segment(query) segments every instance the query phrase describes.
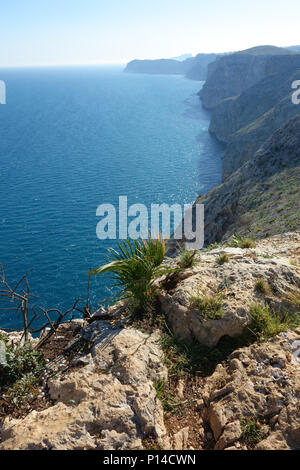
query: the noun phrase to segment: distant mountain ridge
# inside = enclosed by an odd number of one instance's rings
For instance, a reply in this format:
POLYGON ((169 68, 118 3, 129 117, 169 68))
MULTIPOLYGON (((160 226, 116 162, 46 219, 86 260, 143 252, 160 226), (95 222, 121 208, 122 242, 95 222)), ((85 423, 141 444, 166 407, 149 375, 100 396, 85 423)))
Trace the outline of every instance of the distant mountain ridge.
MULTIPOLYGON (((284 48, 266 45, 267 46, 261 46, 253 47, 243 51, 224 53, 199 53, 194 57, 190 54, 184 54, 178 57, 149 60, 140 60, 136 59, 129 62, 123 72, 130 73, 161 74, 175 74, 187 76, 186 78, 194 80, 205 81, 207 77, 214 69, 216 61, 223 57, 236 57, 236 55, 251 56, 256 57, 261 56, 288 55, 297 54, 300 50, 300 46, 292 46, 288 48, 284 48)), ((259 58, 256 60, 259 62, 259 58)))
POLYGON ((173 59, 159 59, 155 60, 134 60, 128 63, 124 71, 124 72, 129 73, 135 73, 158 74, 180 74, 185 75, 191 65, 191 59, 185 59, 184 61, 180 61, 173 59))
POLYGON ((163 74, 173 74, 184 75, 190 79, 202 81, 206 80, 207 76, 207 69, 209 64, 215 61, 218 56, 217 54, 199 54, 195 57, 190 57, 183 60, 168 59, 146 60, 134 60, 128 63, 124 71, 124 72, 129 73, 163 74))
POLYGON ((287 48, 279 47, 270 45, 266 45, 264 46, 257 46, 240 51, 238 51, 234 54, 241 54, 260 55, 280 55, 293 54, 293 47, 287 48))

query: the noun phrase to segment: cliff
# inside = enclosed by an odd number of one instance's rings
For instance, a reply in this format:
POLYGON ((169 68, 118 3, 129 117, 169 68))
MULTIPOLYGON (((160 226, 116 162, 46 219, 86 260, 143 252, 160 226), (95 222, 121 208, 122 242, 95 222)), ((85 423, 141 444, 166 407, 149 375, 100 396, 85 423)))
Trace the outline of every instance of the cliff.
POLYGON ((207 80, 200 92, 200 96, 204 107, 210 110, 214 108, 224 100, 229 98, 233 98, 238 96, 245 90, 257 83, 272 72, 268 67, 269 62, 275 56, 290 56, 294 55, 293 51, 288 50, 271 46, 262 46, 220 57, 208 67, 208 75, 207 80))
POLYGON ((265 78, 243 92, 237 97, 225 100, 215 107, 212 113, 210 131, 221 141, 227 145, 223 158, 223 172, 225 176, 239 168, 245 161, 249 160, 270 135, 283 125, 290 119, 299 113, 298 107, 293 104, 291 98, 293 92, 291 85, 300 75, 300 55, 292 58, 282 57, 269 61, 269 75, 265 78))
POLYGON ((226 239, 234 233, 241 235, 249 235, 255 238, 299 228, 300 156, 299 152, 300 120, 300 107, 292 103, 292 82, 300 78, 300 54, 286 54, 284 50, 272 50, 261 47, 254 50, 246 51, 221 58, 210 66, 208 80, 199 94, 204 106, 212 109, 210 131, 226 145, 223 157, 223 184, 198 198, 198 202, 205 204, 206 244, 226 239))
POLYGON ((134 60, 128 63, 124 71, 124 72, 129 73, 163 74, 177 74, 184 75, 190 79, 204 81, 207 77, 207 73, 208 65, 217 58, 217 54, 198 54, 195 58, 191 57, 181 61, 173 59, 143 60, 134 60))
POLYGON ((208 68, 209 64, 213 63, 219 56, 220 55, 214 54, 198 54, 193 60, 190 65, 185 75, 188 79, 203 81, 207 79, 208 68))
POLYGON ((296 116, 284 126, 275 132, 257 152, 251 160, 245 163, 236 171, 229 176, 220 186, 213 189, 207 194, 199 197, 197 202, 205 205, 205 237, 208 244, 228 238, 234 233, 240 235, 249 235, 255 238, 283 232, 289 229, 295 230, 300 228, 299 216, 300 212, 300 200, 299 196, 300 180, 300 116, 296 116))

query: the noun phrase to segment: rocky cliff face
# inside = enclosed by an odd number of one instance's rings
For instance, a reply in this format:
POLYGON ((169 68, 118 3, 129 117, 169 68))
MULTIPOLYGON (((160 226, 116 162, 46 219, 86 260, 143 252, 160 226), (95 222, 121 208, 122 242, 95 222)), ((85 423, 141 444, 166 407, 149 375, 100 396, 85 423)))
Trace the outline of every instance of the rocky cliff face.
POLYGON ((300 75, 300 55, 290 57, 287 61, 285 56, 273 58, 269 63, 268 76, 243 92, 238 96, 224 100, 212 111, 210 130, 216 137, 227 145, 223 158, 223 171, 225 176, 233 172, 252 156, 273 132, 284 125, 289 119, 299 113, 298 107, 293 104, 291 98, 292 92, 291 85, 300 75))
POLYGON ((254 157, 245 163, 225 180, 223 184, 213 189, 207 194, 199 197, 197 202, 205 205, 205 239, 208 244, 228 238, 233 234, 242 235, 249 235, 255 238, 284 232, 288 229, 293 230, 299 229, 300 200, 299 196, 300 180, 300 116, 296 116, 284 126, 276 131, 254 155, 254 157))
POLYGON ((164 74, 179 74, 184 75, 189 79, 202 81, 206 80, 207 76, 208 65, 217 59, 217 54, 199 54, 195 57, 188 58, 182 61, 171 59, 147 60, 134 60, 128 63, 124 71, 128 73, 164 74))
POLYGON ((208 69, 209 64, 213 63, 219 56, 220 55, 214 54, 198 54, 193 60, 185 75, 189 79, 203 81, 207 79, 208 69))
POLYGON ((299 154, 300 108, 292 102, 292 82, 300 78, 300 54, 287 54, 285 50, 262 47, 220 58, 209 67, 209 75, 206 83, 200 93, 201 100, 205 106, 212 110, 210 130, 225 146, 223 157, 223 184, 197 200, 205 204, 206 218, 206 243, 217 241, 231 236, 234 232, 255 237, 299 228, 299 154))
POLYGON ((200 96, 204 107, 210 110, 214 108, 224 100, 230 98, 239 96, 243 91, 252 86, 261 80, 266 76, 271 73, 269 63, 274 56, 292 56, 293 52, 288 50, 269 46, 262 46, 233 54, 220 57, 214 62, 208 66, 208 74, 207 81, 200 92, 200 96))

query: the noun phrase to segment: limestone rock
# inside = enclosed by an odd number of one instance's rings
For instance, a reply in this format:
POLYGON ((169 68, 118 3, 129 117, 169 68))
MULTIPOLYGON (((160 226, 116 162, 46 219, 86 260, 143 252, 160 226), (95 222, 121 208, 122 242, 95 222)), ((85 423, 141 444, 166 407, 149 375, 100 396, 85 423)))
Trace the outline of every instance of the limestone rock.
POLYGON ((155 333, 147 335, 133 329, 117 329, 102 320, 84 328, 83 334, 94 342, 91 353, 88 357, 88 364, 83 367, 68 374, 50 379, 48 383, 51 398, 56 401, 55 405, 41 412, 32 411, 23 419, 6 419, 3 424, 1 450, 8 449, 97 449, 110 450, 143 449, 142 440, 150 435, 163 443, 166 436, 161 403, 156 396, 153 380, 167 380, 167 371, 161 362, 162 353, 159 343, 159 336, 155 333))
POLYGON ((173 436, 173 450, 186 450, 187 448, 189 433, 189 427, 186 427, 182 429, 177 433, 173 436))
POLYGON ((241 334, 248 323, 251 304, 266 302, 275 310, 279 311, 287 308, 292 309, 296 306, 286 299, 286 295, 300 285, 300 266, 294 266, 290 264, 290 259, 298 259, 300 252, 300 233, 281 235, 259 242, 255 249, 245 249, 225 247, 221 247, 209 252, 201 252, 198 264, 192 269, 187 270, 189 277, 183 276, 172 291, 162 290, 160 297, 163 310, 175 335, 187 341, 195 338, 201 343, 209 347, 215 346, 223 336, 235 337, 241 334), (202 293, 214 295, 221 290, 223 297, 223 317, 219 319, 208 319, 198 310, 192 307, 191 297, 202 293), (255 286, 258 279, 263 279, 270 285, 270 294, 264 296, 258 291, 255 286), (216 260, 224 253, 228 255, 229 261, 220 266, 216 260))
MULTIPOLYGON (((20 344, 24 344, 25 340, 23 334, 23 332, 19 331, 5 332, 7 331, 1 330, 0 329, 0 334, 4 336, 6 339, 8 345, 15 347, 19 345, 20 344)), ((38 340, 34 339, 29 333, 29 341, 33 343, 34 343, 38 340)))
POLYGON ((227 364, 219 364, 213 375, 207 379, 203 395, 206 397, 207 417, 216 441, 215 449, 220 450, 237 443, 242 435, 241 422, 245 419, 253 419, 266 423, 265 428, 267 432, 261 442, 257 444, 256 449, 300 449, 300 408, 299 404, 300 392, 300 362, 295 363, 292 359, 295 346, 300 338, 300 330, 281 333, 267 342, 240 349, 232 353, 227 364))
POLYGON ((228 424, 225 428, 221 436, 218 440, 216 444, 214 449, 217 450, 223 450, 228 446, 236 441, 241 437, 242 431, 240 421, 235 421, 233 422, 228 424))

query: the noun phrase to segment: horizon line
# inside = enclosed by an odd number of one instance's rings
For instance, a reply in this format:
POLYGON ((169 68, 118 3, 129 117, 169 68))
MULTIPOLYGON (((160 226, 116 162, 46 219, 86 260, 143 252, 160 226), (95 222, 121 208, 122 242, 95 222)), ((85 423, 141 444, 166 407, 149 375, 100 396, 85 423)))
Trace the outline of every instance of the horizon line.
MULTIPOLYGON (((112 62, 106 62, 74 63, 67 63, 31 64, 0 64, 0 69, 17 68, 39 68, 62 67, 68 67, 101 66, 126 66, 130 62, 134 60, 151 60, 170 59, 176 60, 176 57, 180 57, 180 55, 191 54, 191 57, 195 58, 199 53, 192 54, 194 53, 184 53, 177 55, 179 56, 144 59, 133 58, 127 59, 120 59, 120 61, 112 62)), ((202 54, 231 54, 245 50, 257 47, 266 47, 267 45, 254 45, 256 46, 251 46, 244 49, 236 49, 235 51, 211 52, 199 52, 202 54)), ((288 49, 297 46, 291 46, 273 45, 273 47, 288 49)))
POLYGON ((64 64, 60 63, 56 64, 31 64, 9 65, 4 65, 0 64, 0 69, 21 68, 49 68, 54 67, 52 68, 61 67, 84 67, 88 66, 92 67, 103 66, 126 66, 128 62, 115 62, 111 63, 106 63, 68 63, 64 64))

